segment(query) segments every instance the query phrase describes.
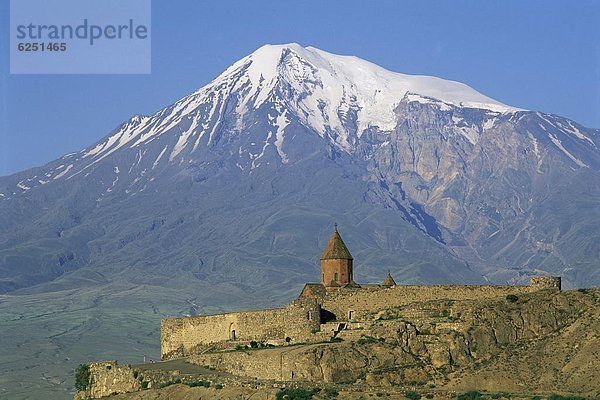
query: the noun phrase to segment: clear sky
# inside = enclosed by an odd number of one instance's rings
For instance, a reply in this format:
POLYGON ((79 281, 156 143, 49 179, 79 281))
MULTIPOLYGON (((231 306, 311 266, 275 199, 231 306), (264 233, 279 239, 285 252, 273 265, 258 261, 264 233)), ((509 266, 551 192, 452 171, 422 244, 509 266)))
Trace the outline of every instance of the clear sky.
POLYGON ((505 0, 501 1, 377 1, 373 0, 305 1, 153 0, 152 5, 152 73, 148 75, 9 75, 8 15, 9 0, 0 1, 0 176, 43 164, 69 152, 80 150, 97 141, 133 114, 151 114, 209 82, 231 64, 266 43, 276 44, 294 42, 339 54, 355 55, 397 72, 432 75, 465 83, 486 95, 509 105, 562 115, 589 127, 600 128, 600 1, 505 0))

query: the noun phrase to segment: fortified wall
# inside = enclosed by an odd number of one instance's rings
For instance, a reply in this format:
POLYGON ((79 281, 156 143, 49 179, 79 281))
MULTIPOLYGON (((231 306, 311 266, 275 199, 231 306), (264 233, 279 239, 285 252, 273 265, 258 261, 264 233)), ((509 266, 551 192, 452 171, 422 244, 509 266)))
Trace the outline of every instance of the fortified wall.
POLYGON ((561 277, 532 277, 529 286, 477 286, 443 285, 433 286, 397 285, 389 273, 381 285, 359 285, 353 281, 353 259, 336 228, 321 258, 321 282, 306 284, 298 299, 283 308, 169 319, 163 320, 161 324, 161 358, 166 359, 187 356, 200 353, 219 346, 224 347, 256 341, 280 344, 303 342, 318 342, 336 335, 351 322, 364 322, 378 318, 378 314, 387 309, 430 301, 449 300, 483 300, 523 294, 543 290, 561 290, 561 277))
POLYGON ((319 330, 320 323, 319 319, 320 307, 316 299, 299 299, 283 308, 261 310, 179 318, 166 319, 161 322, 161 359, 181 357, 196 353, 213 344, 230 341, 234 342, 263 341, 295 341, 308 336, 313 332, 319 330))
POLYGON ((515 286, 445 285, 426 286, 418 285, 397 285, 389 287, 378 285, 371 285, 359 288, 349 288, 330 291, 322 298, 320 303, 323 311, 333 314, 330 318, 343 321, 357 320, 358 321, 367 319, 381 310, 429 301, 444 300, 481 300, 505 297, 510 294, 517 295, 534 292, 545 289, 560 289, 560 278, 550 277, 536 277, 531 279, 530 286, 515 286))

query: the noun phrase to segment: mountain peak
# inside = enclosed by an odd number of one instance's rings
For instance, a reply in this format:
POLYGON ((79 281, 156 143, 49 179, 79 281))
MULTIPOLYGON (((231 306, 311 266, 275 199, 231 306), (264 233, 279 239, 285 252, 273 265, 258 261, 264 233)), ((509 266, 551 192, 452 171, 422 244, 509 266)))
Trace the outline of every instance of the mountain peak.
POLYGON ((344 136, 348 129, 344 120, 346 116, 354 114, 356 125, 356 135, 360 137, 363 131, 370 126, 377 127, 381 130, 394 129, 396 118, 394 111, 397 104, 408 94, 418 95, 414 99, 423 102, 429 102, 433 99, 459 107, 484 109, 500 113, 519 111, 520 109, 503 104, 482 94, 462 83, 429 76, 410 75, 389 71, 375 64, 353 56, 336 55, 313 47, 304 47, 296 43, 276 45, 264 45, 234 64, 204 89, 212 91, 223 84, 232 85, 230 92, 238 91, 242 94, 238 109, 242 116, 247 109, 256 109, 272 96, 274 89, 285 87, 287 96, 292 95, 292 99, 286 98, 286 106, 302 118, 304 123, 324 135, 328 129, 344 136), (315 110, 320 110, 321 115, 315 115, 315 110))
MULTIPOLYGON (((337 55, 312 47, 304 47, 296 43, 274 45, 268 43, 234 63, 210 83, 182 99, 150 116, 134 116, 96 144, 82 151, 79 157, 86 162, 80 167, 65 165, 65 170, 57 170, 49 174, 53 179, 75 176, 123 148, 133 148, 146 145, 166 135, 176 137, 175 145, 164 144, 153 163, 153 167, 166 160, 172 162, 182 154, 188 154, 218 142, 223 134, 234 136, 244 132, 257 123, 256 115, 263 116, 265 139, 253 138, 250 143, 264 142, 264 146, 256 154, 252 153, 251 169, 255 168, 269 146, 275 148, 283 163, 289 162, 284 148, 287 141, 286 130, 289 125, 299 124, 313 131, 345 152, 352 152, 357 142, 369 128, 389 133, 394 130, 398 122, 397 107, 402 101, 435 104, 447 111, 449 107, 482 109, 497 115, 520 110, 496 101, 461 83, 428 76, 408 75, 389 71, 377 65, 354 56, 337 55)), ((251 150, 239 150, 241 155, 251 150)))

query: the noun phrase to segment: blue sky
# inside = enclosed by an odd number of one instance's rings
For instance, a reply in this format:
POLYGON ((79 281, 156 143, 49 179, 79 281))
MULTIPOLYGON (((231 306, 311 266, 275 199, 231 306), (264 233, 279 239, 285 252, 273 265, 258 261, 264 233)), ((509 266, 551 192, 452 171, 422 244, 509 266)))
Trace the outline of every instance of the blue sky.
POLYGON ((176 0, 152 1, 152 73, 148 75, 9 75, 8 17, 9 1, 1 0, 0 6, 0 176, 43 164, 71 151, 77 151, 95 142, 133 114, 150 114, 208 83, 233 62, 264 44, 295 42, 320 48, 333 53, 356 55, 391 70, 405 73, 433 75, 462 82, 489 96, 510 105, 567 116, 586 126, 600 128, 600 1, 350 1, 214 1, 176 0))

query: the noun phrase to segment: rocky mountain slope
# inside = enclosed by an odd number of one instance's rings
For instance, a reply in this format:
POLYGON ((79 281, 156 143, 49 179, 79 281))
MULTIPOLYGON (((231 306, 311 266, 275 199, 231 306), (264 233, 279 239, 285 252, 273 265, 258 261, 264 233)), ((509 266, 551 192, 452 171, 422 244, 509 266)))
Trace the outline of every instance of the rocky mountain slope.
MULTIPOLYGON (((521 283, 534 273, 560 274, 566 287, 599 285, 600 133, 564 118, 504 105, 460 83, 435 78, 397 74, 360 59, 291 44, 263 47, 231 66, 212 82, 151 116, 134 116, 97 143, 41 167, 0 178, 0 316, 6 316, 1 325, 0 334, 23 330, 31 333, 5 346, 52 365, 86 343, 88 349, 96 348, 99 327, 106 328, 124 308, 131 311, 130 330, 155 335, 159 319, 165 316, 279 305, 296 296, 302 284, 318 277, 317 259, 336 220, 356 260, 357 281, 380 281, 389 269, 401 283, 521 283), (49 344, 42 354, 32 347, 42 338, 49 344)), ((10 382, 19 382, 22 365, 16 360, 1 367, 13 374, 10 382)), ((93 350, 86 350, 81 359, 95 358, 93 350)))

